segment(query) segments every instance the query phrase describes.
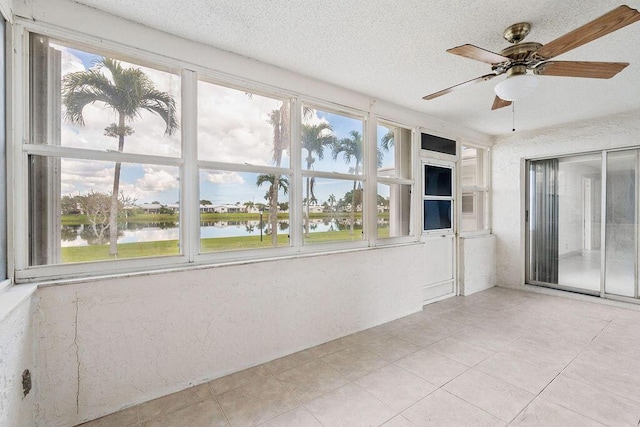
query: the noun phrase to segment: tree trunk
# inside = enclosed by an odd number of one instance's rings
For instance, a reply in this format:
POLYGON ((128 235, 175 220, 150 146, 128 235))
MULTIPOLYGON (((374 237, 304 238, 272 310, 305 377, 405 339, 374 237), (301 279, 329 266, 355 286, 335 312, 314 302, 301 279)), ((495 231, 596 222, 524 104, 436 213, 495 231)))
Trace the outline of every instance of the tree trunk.
POLYGON ((351 209, 350 220, 350 234, 353 235, 354 233, 355 212, 356 206, 356 182, 355 180, 353 184, 351 209))
MULTIPOLYGON (((109 253, 116 259, 118 252, 117 248, 118 228, 117 224, 118 210, 118 200, 120 177, 121 167, 121 163, 117 162, 115 165, 114 178, 111 202, 109 221, 109 231, 110 239, 109 237, 110 246, 109 253)), ((118 142, 118 151, 123 153, 125 127, 124 116, 119 113, 118 133, 119 133, 118 142)))
POLYGON ((278 197, 278 191, 280 179, 279 175, 274 175, 274 182, 270 190, 271 193, 269 211, 269 221, 271 225, 272 240, 272 244, 274 247, 278 245, 277 236, 278 223, 277 219, 278 209, 277 205, 278 197))

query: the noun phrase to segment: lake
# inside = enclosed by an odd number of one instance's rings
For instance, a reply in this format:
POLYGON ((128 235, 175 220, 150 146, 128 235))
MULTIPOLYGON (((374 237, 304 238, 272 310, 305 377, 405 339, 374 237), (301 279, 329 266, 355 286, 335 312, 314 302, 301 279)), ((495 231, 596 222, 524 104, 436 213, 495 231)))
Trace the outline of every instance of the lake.
MULTIPOLYGON (((129 243, 178 240, 180 231, 178 222, 151 222, 149 223, 127 223, 119 224, 119 232, 118 243, 129 243)), ((201 238, 217 238, 251 236, 259 236, 261 229, 259 220, 251 220, 247 221, 219 221, 201 222, 200 231, 201 238)), ((61 247, 84 246, 101 243, 96 241, 95 235, 89 225, 63 225, 61 232, 61 247)), ((325 218, 323 219, 311 219, 309 228, 311 233, 318 233, 332 231, 345 230, 349 229, 349 218, 325 218)), ((289 220, 279 220, 277 234, 289 234, 289 220)), ((362 219, 355 219, 355 229, 362 229, 362 219)), ((267 221, 263 221, 262 233, 266 235, 269 227, 267 221)), ((388 223, 387 219, 379 221, 378 227, 385 227, 388 223)))

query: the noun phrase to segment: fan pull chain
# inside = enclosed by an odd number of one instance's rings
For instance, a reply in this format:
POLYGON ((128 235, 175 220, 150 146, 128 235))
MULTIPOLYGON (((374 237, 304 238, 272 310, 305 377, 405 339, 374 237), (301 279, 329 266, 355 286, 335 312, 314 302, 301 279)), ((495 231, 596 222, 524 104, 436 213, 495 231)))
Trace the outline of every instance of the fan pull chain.
POLYGON ((515 102, 516 101, 512 102, 512 132, 515 132, 515 102))

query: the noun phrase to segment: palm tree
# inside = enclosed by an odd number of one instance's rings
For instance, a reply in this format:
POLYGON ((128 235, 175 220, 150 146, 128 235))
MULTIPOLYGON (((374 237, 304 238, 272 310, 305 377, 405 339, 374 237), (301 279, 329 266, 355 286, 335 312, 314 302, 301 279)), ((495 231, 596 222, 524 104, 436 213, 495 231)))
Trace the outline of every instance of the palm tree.
MULTIPOLYGON (((349 132, 350 137, 342 138, 334 144, 332 151, 332 156, 335 161, 341 153, 345 161, 348 164, 355 162, 354 166, 349 170, 356 175, 360 174, 363 157, 363 147, 362 134, 354 129, 349 132)), ((351 227, 350 225, 351 235, 353 233, 355 218, 355 211, 358 200, 356 196, 357 192, 362 190, 357 188, 359 181, 354 179, 353 186, 353 196, 351 206, 351 227)))
MULTIPOLYGON (((270 221, 272 231, 277 229, 277 216, 278 206, 277 202, 278 198, 278 193, 281 189, 285 195, 288 193, 289 183, 288 179, 286 177, 272 174, 261 174, 257 176, 256 185, 260 188, 264 183, 268 183, 269 185, 265 198, 268 202, 270 219, 272 215, 276 217, 275 228, 273 222, 270 221)), ((277 232, 271 234, 276 234, 275 243, 274 245, 277 245, 277 232)), ((272 241, 273 243, 273 236, 272 241)))
MULTIPOLYGON (((113 123, 105 128, 105 135, 118 139, 118 151, 123 153, 125 137, 133 134, 134 129, 124 123, 139 118, 142 110, 157 114, 163 119, 166 125, 165 134, 170 135, 178 129, 175 101, 170 94, 157 90, 149 77, 140 68, 123 68, 120 62, 105 57, 90 69, 65 75, 62 82, 62 95, 66 120, 75 124, 84 125, 83 108, 89 104, 100 103, 117 114, 117 123, 113 123), (109 73, 103 73, 104 68, 109 73)), ((121 163, 117 162, 115 166, 109 223, 110 229, 110 254, 117 258, 117 231, 118 199, 120 180, 121 163)))
POLYGON ((381 146, 384 150, 388 152, 390 148, 394 147, 395 141, 395 133, 393 129, 389 129, 387 133, 382 137, 381 142, 381 146))
POLYGON ((334 206, 336 202, 336 198, 334 194, 330 194, 327 201, 328 201, 330 207, 332 211, 334 210, 334 206))
MULTIPOLYGON (((325 122, 315 124, 302 124, 302 149, 306 150, 307 154, 306 160, 306 169, 310 170, 317 159, 321 161, 324 157, 324 149, 335 142, 335 136, 333 135, 331 125, 325 122)), ((314 179, 307 176, 306 181, 306 201, 305 235, 309 236, 309 209, 310 201, 313 195, 313 188, 314 179)))

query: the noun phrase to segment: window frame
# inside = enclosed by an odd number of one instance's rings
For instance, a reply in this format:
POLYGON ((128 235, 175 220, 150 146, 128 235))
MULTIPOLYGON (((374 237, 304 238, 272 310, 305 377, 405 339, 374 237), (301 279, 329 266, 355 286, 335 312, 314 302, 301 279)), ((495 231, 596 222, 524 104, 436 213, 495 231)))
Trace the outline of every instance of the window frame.
MULTIPOLYGON (((416 209, 416 199, 415 182, 417 174, 416 169, 416 150, 418 130, 414 127, 392 120, 382 117, 377 117, 376 126, 391 126, 408 130, 411 134, 409 144, 405 149, 409 151, 408 169, 407 174, 410 178, 386 177, 382 177, 378 176, 376 167, 375 179, 376 197, 377 195, 377 184, 394 185, 406 185, 410 186, 409 217, 409 234, 406 236, 400 236, 381 238, 377 237, 377 226, 376 229, 376 244, 380 246, 406 243, 414 241, 418 238, 415 218, 420 210, 416 209)), ((375 146, 377 150, 377 131, 375 137, 375 146)), ((377 213, 377 202, 376 204, 376 215, 377 213)))
MULTIPOLYGON (((28 197, 20 197, 11 212, 12 232, 9 245, 16 264, 11 267, 16 282, 55 282, 59 280, 92 280, 103 277, 187 269, 301 256, 311 254, 358 250, 384 245, 419 243, 419 235, 416 231, 417 198, 413 190, 411 200, 413 235, 377 240, 375 216, 376 211, 377 177, 375 158, 377 116, 371 104, 367 110, 354 108, 260 83, 130 46, 61 28, 53 25, 17 18, 12 28, 12 38, 21 41, 15 45, 15 59, 11 75, 15 75, 12 97, 13 110, 20 112, 12 118, 16 134, 12 149, 10 162, 13 169, 13 184, 9 192, 28 195, 28 160, 30 155, 41 155, 90 160, 119 161, 125 163, 147 164, 175 166, 179 168, 180 182, 179 192, 181 206, 189 206, 199 202, 199 169, 207 168, 228 170, 232 164, 234 170, 252 172, 275 171, 290 177, 289 199, 290 209, 290 246, 273 248, 200 253, 199 209, 191 207, 180 211, 180 239, 181 251, 179 255, 159 256, 77 263, 29 266, 28 197), (49 37, 67 46, 115 58, 138 65, 175 73, 181 80, 180 138, 181 142, 181 154, 180 158, 130 153, 105 152, 34 144, 29 139, 29 39, 31 32, 49 37), (361 120, 363 137, 363 173, 357 177, 363 183, 363 239, 356 241, 341 241, 303 245, 302 179, 307 176, 354 181, 353 174, 318 171, 303 171, 301 161, 301 145, 297 138, 291 138, 290 163, 288 169, 197 160, 197 85, 199 80, 290 102, 291 119, 291 135, 300 135, 302 121, 301 113, 303 105, 361 120)), ((416 176, 418 164, 415 137, 418 127, 397 123, 402 127, 412 130, 411 161, 413 166, 412 177, 416 176)), ((415 179, 401 181, 415 189, 415 179)), ((388 124, 396 121, 384 119, 388 124)))
POLYGON ((456 175, 456 163, 444 160, 440 160, 430 158, 426 159, 422 159, 421 166, 421 190, 421 230, 423 235, 440 234, 452 234, 456 232, 457 228, 457 221, 459 205, 457 191, 458 187, 456 175), (425 216, 424 201, 448 201, 452 204, 450 205, 451 224, 450 228, 424 229, 424 220, 425 216), (451 169, 451 196, 426 195, 426 180, 425 171, 428 166, 451 169))
POLYGON ((459 235, 462 237, 468 237, 491 234, 491 147, 473 142, 464 140, 460 142, 460 159, 458 171, 459 192, 458 196, 460 201, 458 214, 459 222, 459 235), (462 227, 463 214, 462 209, 462 198, 464 194, 469 192, 481 195, 483 201, 481 214, 482 216, 482 228, 474 230, 463 230, 462 227), (482 180, 481 185, 463 185, 462 180, 464 169, 462 154, 463 148, 472 148, 478 151, 481 150, 482 154, 481 164, 479 166, 476 155, 476 177, 482 180))

